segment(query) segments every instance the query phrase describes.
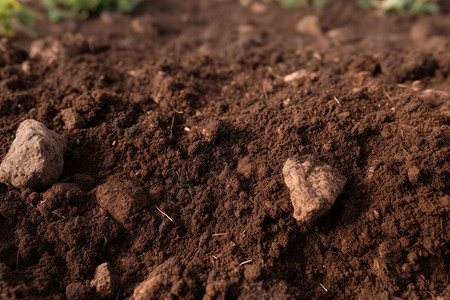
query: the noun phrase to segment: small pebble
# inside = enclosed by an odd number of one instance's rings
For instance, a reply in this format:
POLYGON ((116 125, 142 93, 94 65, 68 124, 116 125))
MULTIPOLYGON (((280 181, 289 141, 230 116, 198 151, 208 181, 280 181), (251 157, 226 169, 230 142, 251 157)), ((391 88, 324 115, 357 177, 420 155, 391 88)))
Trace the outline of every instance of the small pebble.
POLYGON ((263 3, 257 2, 253 2, 250 7, 251 12, 254 14, 258 15, 263 14, 267 12, 267 5, 263 3))
POLYGON ((412 90, 416 92, 421 91, 425 88, 425 84, 421 81, 420 80, 416 80, 412 82, 411 86, 412 90))
POLYGON ((215 118, 211 118, 204 121, 200 124, 198 128, 200 133, 208 143, 212 143, 216 141, 220 134, 222 129, 222 125, 221 121, 215 118))
POLYGON ((97 294, 100 298, 105 299, 111 298, 115 296, 115 292, 117 288, 117 284, 115 276, 112 273, 109 263, 105 262, 97 267, 95 273, 94 279, 92 280, 90 284, 95 290, 97 294))
POLYGON ((305 79, 309 77, 309 73, 307 70, 303 69, 297 71, 285 76, 284 79, 284 80, 286 83, 290 83, 298 81, 305 79))
POLYGON ((321 28, 319 24, 319 20, 317 16, 311 15, 305 15, 296 25, 296 31, 301 34, 316 36, 320 37, 323 33, 321 28))
POLYGON ((419 183, 420 177, 420 169, 416 166, 412 166, 408 169, 407 174, 408 172, 408 178, 410 182, 414 185, 416 185, 419 183))

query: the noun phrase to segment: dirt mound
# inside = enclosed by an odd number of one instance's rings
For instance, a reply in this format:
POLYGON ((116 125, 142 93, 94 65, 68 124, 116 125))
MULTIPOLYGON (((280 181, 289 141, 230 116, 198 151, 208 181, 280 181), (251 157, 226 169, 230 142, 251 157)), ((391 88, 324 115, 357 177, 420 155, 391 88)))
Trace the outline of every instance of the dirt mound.
POLYGON ((233 1, 161 1, 144 2, 135 15, 114 15, 77 23, 41 24, 47 39, 64 51, 51 56, 27 58, 32 40, 18 40, 0 44, 0 160, 5 157, 20 121, 33 118, 68 139, 63 174, 52 188, 19 190, 0 184, 0 298, 95 298, 96 289, 91 286, 97 267, 107 262, 117 288, 113 298, 147 297, 223 299, 356 298, 450 298, 449 271, 449 128, 450 58, 448 54, 450 19, 447 14, 425 18, 440 30, 411 38, 410 27, 424 19, 402 15, 386 15, 360 10, 342 1, 334 1, 322 11, 304 10, 286 11, 275 5, 255 13, 233 1), (288 157, 311 154, 341 172, 348 181, 330 210, 308 227, 300 225, 294 218, 290 196, 281 171, 288 157), (304 15, 315 15, 322 34, 298 33, 295 26, 304 15), (133 19, 145 24, 133 31, 133 19), (294 79, 285 81, 286 76, 302 70, 294 79))

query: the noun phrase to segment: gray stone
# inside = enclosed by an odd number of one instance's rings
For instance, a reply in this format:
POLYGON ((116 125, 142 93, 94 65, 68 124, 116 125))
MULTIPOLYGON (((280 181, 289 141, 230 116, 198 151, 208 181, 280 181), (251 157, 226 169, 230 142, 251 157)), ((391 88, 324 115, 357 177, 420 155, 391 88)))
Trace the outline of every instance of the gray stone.
POLYGON ((308 155, 298 158, 289 158, 286 162, 283 168, 283 173, 286 184, 290 192, 291 199, 294 209, 294 218, 300 222, 304 223, 308 223, 313 221, 329 210, 342 190, 346 182, 346 178, 337 170, 329 165, 322 162, 308 155))
POLYGON ((35 120, 30 119, 22 122, 19 126, 16 136, 9 151, 0 166, 0 182, 19 188, 40 188, 52 185, 59 177, 62 173, 64 165, 64 153, 67 143, 65 138, 54 132, 49 130, 45 125, 35 120))

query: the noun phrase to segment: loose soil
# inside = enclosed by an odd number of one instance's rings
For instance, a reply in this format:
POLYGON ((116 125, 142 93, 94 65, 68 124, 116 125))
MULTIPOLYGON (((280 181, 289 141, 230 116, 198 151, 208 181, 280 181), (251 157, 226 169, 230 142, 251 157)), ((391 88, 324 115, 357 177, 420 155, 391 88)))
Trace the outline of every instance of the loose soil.
POLYGON ((118 280, 117 299, 131 298, 135 287, 153 273, 160 279, 150 292, 155 298, 218 299, 332 299, 336 298, 383 299, 449 299, 449 162, 450 20, 448 10, 432 18, 364 11, 346 1, 334 1, 323 10, 284 10, 272 3, 266 11, 242 7, 237 1, 180 0, 160 0, 143 3, 133 15, 104 14, 88 21, 38 25, 42 35, 61 46, 43 58, 28 58, 31 40, 24 38, 0 42, 0 159, 4 158, 13 140, 19 122, 33 117, 67 138, 69 144, 63 174, 55 186, 41 190, 19 190, 0 184, 0 299, 64 299, 67 285, 78 282, 86 287, 88 299, 95 296, 89 285, 97 266, 107 261, 118 280), (281 170, 288 157, 310 154, 340 170, 348 182, 331 210, 308 226, 300 226, 293 217, 293 209, 281 170), (323 34, 298 34, 294 25, 306 14, 317 15, 323 34), (304 68, 302 79, 286 84, 283 77, 304 68))

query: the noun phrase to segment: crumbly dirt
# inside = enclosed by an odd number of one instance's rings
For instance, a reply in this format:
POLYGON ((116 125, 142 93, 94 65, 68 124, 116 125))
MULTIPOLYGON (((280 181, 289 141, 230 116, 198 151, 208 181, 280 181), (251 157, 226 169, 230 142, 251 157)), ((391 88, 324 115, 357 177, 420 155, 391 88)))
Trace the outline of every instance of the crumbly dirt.
POLYGON ((67 285, 69 295, 92 298, 94 290, 89 286, 98 265, 108 262, 119 283, 115 298, 122 299, 132 297, 134 289, 150 275, 155 278, 146 287, 155 298, 211 299, 370 298, 450 299, 449 270, 449 174, 450 10, 429 18, 364 11, 345 1, 334 1, 323 10, 284 10, 272 3, 267 9, 242 7, 235 1, 187 0, 156 0, 142 4, 134 15, 105 14, 87 21, 43 24, 39 27, 53 48, 44 57, 27 58, 32 40, 22 38, 0 44, 0 160, 5 157, 20 122, 32 117, 67 138, 69 144, 63 173, 56 187, 39 190, 20 190, 0 185, 0 299, 65 299, 67 285), (337 168, 348 180, 332 208, 310 226, 300 226, 294 218, 288 190, 283 181, 282 168, 288 157, 309 154, 337 168), (307 14, 317 15, 322 34, 299 34, 294 27, 307 14), (286 84, 284 77, 301 69, 302 77, 286 84), (139 208, 124 202, 135 194, 139 194, 139 208), (414 25, 427 24, 420 34, 409 32, 414 25), (68 124, 67 112, 83 121, 68 124), (96 194, 102 194, 107 211, 99 206, 96 194))

